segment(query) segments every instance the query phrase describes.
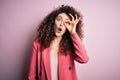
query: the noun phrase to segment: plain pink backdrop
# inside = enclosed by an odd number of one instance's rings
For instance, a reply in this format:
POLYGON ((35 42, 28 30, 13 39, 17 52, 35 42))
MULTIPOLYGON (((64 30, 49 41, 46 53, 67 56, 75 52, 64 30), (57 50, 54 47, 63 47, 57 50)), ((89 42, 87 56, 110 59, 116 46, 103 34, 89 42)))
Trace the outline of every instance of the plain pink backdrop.
POLYGON ((77 73, 79 80, 120 80, 120 61, 120 30, 120 0, 0 0, 0 80, 25 80, 28 71, 31 54, 32 43, 35 37, 36 33, 37 26, 42 19, 50 12, 54 9, 62 4, 68 4, 74 7, 82 13, 84 17, 84 27, 85 37, 83 41, 87 50, 88 54, 90 58, 89 62, 86 64, 80 64, 76 63, 77 73))

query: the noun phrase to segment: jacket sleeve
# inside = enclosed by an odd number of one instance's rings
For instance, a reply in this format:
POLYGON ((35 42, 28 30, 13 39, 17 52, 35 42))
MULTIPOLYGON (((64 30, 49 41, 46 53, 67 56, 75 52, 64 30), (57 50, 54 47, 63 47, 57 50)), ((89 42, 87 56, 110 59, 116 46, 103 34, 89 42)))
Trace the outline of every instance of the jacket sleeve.
POLYGON ((37 50, 37 43, 35 42, 33 42, 32 53, 30 64, 30 67, 28 75, 28 80, 36 80, 36 62, 37 50))
POLYGON ((89 58, 87 54, 87 52, 79 37, 76 32, 75 32, 71 34, 71 38, 73 42, 75 52, 74 55, 73 55, 75 60, 80 63, 84 63, 88 62, 89 58))

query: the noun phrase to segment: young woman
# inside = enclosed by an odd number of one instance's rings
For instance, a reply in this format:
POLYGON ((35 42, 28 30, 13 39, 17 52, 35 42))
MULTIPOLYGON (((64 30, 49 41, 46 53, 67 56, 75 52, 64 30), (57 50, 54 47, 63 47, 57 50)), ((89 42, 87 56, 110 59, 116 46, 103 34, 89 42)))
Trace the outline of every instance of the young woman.
POLYGON ((81 41, 82 41, 83 36, 82 25, 82 15, 78 12, 72 7, 67 5, 62 5, 53 11, 47 16, 44 19, 40 24, 38 29, 37 32, 38 34, 36 39, 33 43, 33 48, 31 61, 30 65, 30 69, 28 77, 28 80, 78 80, 76 73, 74 60, 80 63, 84 63, 88 62, 89 59, 87 55, 86 50, 84 46, 81 41))

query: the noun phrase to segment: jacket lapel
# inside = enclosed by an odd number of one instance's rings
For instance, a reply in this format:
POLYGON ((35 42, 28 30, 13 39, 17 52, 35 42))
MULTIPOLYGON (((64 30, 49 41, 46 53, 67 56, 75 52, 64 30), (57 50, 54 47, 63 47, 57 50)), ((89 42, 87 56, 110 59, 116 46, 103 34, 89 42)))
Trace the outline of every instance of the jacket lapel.
POLYGON ((44 60, 45 69, 47 77, 48 80, 51 80, 51 71, 50 58, 50 47, 49 47, 44 50, 43 51, 43 60, 44 58, 43 62, 44 60))

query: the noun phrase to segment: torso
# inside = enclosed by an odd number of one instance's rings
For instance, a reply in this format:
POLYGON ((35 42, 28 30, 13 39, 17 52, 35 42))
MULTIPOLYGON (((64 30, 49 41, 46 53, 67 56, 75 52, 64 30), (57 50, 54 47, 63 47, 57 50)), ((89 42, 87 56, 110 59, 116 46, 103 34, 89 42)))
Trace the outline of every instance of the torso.
POLYGON ((52 46, 50 53, 51 67, 51 74, 52 80, 58 80, 58 48, 56 46, 52 46))
POLYGON ((50 58, 51 66, 51 76, 52 80, 58 80, 58 56, 59 48, 59 44, 62 38, 63 37, 56 37, 51 44, 50 58))

